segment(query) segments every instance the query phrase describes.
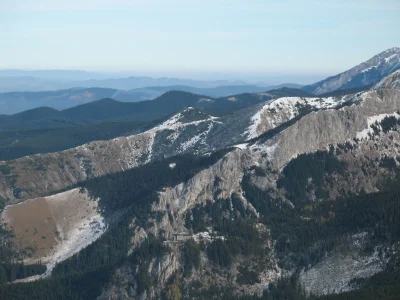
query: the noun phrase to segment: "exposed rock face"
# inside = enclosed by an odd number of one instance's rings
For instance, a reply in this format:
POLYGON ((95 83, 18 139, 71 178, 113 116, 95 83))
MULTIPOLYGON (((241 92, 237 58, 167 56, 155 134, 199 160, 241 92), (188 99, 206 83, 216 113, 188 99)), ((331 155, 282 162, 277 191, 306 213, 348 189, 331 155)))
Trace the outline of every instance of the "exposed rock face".
POLYGON ((334 109, 314 112, 304 117, 294 124, 259 147, 261 151, 269 150, 273 149, 270 159, 271 164, 274 168, 279 170, 293 158, 300 154, 312 152, 325 149, 331 144, 336 144, 357 137, 358 133, 369 127, 367 118, 388 113, 390 114, 400 109, 400 92, 396 90, 385 90, 381 91, 371 91, 355 96, 355 101, 362 103, 344 107, 338 110, 334 109))
POLYGON ((354 289, 357 286, 351 287, 351 280, 355 279, 368 278, 378 272, 384 270, 385 266, 385 261, 379 258, 377 251, 374 254, 368 257, 364 257, 357 253, 349 253, 344 255, 339 253, 328 257, 308 271, 302 273, 300 279, 301 284, 305 287, 306 291, 315 295, 320 295, 344 292, 354 289))
MULTIPOLYGON (((239 149, 229 153, 214 165, 207 169, 200 172, 187 182, 182 183, 173 188, 168 188, 159 194, 159 203, 153 205, 154 211, 167 211, 169 209, 174 218, 173 229, 177 232, 182 231, 185 214, 196 205, 200 203, 204 203, 208 200, 229 198, 231 194, 240 191, 240 183, 243 176, 243 170, 248 166, 252 164, 252 158, 245 154, 249 151, 239 149), (217 185, 216 178, 219 178, 217 185)), ((170 230, 165 231, 170 232, 170 230)))
POLYGON ((373 89, 385 88, 388 89, 388 88, 393 89, 400 89, 400 70, 394 72, 380 81, 375 85, 374 85, 373 89))
POLYGON ((385 51, 349 70, 311 85, 303 87, 303 89, 314 94, 318 95, 331 92, 337 90, 341 90, 362 87, 374 84, 383 78, 400 68, 400 48, 396 47, 385 51))
POLYGON ((158 299, 171 277, 180 269, 179 252, 177 249, 172 249, 169 253, 160 258, 156 258, 151 261, 148 267, 148 273, 152 275, 153 278, 156 278, 157 285, 141 294, 138 293, 138 287, 137 280, 135 276, 136 271, 129 263, 125 263, 122 267, 118 269, 114 275, 114 283, 108 285, 99 298, 99 300, 120 299, 128 300, 129 299, 158 299))
POLYGON ((381 250, 381 256, 378 251, 383 249, 375 248, 372 253, 367 254, 362 252, 362 246, 369 239, 367 232, 351 236, 351 244, 345 249, 340 249, 332 255, 327 257, 307 271, 302 271, 300 275, 300 282, 305 287, 307 294, 321 295, 344 292, 357 288, 357 284, 352 284, 352 280, 357 279, 368 278, 384 269, 388 261, 388 257, 381 250))

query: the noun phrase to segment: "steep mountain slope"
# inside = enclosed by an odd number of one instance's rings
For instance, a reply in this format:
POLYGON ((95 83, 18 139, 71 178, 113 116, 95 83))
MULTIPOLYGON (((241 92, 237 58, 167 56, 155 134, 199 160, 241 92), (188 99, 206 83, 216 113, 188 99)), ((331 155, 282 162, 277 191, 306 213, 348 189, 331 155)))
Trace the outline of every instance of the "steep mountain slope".
POLYGON ((78 183, 82 196, 97 201, 103 217, 112 219, 107 230, 94 243, 55 267, 51 279, 32 284, 6 287, 2 296, 38 288, 44 291, 71 293, 76 297, 107 299, 211 299, 239 299, 243 295, 266 296, 276 299, 284 293, 304 297, 295 280, 308 292, 319 295, 350 290, 360 287, 373 275, 396 271, 400 238, 399 199, 400 115, 400 90, 385 88, 341 97, 319 98, 289 97, 266 101, 222 117, 215 117, 194 108, 185 109, 145 132, 108 141, 98 141, 61 152, 28 157, 1 163, 1 195, 9 205, 5 217, 17 207, 30 202, 14 203, 49 195, 78 183), (75 288, 73 278, 81 278, 94 294, 87 296, 87 289, 75 288), (280 279, 293 274, 293 280, 280 279))
POLYGON ((360 64, 353 68, 342 73, 328 78, 319 82, 303 87, 303 89, 311 93, 318 95, 340 90, 352 89, 372 85, 376 83, 393 72, 400 68, 400 48, 396 47, 387 50, 373 57, 367 61, 360 64))
POLYGON ((373 89, 387 88, 400 89, 400 70, 399 70, 395 72, 394 72, 388 76, 383 79, 373 86, 373 89))

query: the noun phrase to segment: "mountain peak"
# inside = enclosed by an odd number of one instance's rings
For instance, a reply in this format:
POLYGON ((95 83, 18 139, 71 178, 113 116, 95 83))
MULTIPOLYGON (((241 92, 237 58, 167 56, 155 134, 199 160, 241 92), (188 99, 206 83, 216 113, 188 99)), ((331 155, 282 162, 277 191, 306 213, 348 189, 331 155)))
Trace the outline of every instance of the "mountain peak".
POLYGON ((46 106, 41 106, 43 107, 39 107, 22 112, 13 115, 14 117, 22 119, 26 121, 27 120, 37 119, 53 117, 58 115, 61 113, 57 110, 46 106))

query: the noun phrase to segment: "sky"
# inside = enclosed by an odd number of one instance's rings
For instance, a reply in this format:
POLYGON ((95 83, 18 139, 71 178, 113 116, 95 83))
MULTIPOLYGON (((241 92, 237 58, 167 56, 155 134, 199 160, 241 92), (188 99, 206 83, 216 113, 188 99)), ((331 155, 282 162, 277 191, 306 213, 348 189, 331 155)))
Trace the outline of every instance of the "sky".
POLYGON ((0 0, 0 69, 75 69, 108 72, 132 72, 136 74, 195 77, 204 74, 216 76, 233 76, 243 79, 274 75, 295 74, 302 76, 332 75, 345 70, 388 48, 400 46, 400 0, 394 0, 185 0, 7 0, 0 0))

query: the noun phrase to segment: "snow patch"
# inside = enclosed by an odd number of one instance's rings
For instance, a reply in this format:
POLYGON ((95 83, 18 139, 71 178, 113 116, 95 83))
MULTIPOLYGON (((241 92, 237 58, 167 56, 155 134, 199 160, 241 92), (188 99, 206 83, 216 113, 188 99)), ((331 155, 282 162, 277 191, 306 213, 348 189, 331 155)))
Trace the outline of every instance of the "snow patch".
POLYGON ((181 151, 183 152, 192 147, 196 144, 201 140, 203 135, 204 135, 204 132, 203 132, 199 134, 194 136, 187 141, 182 143, 180 146, 181 151))
MULTIPOLYGON (((77 253, 98 239, 106 230, 106 226, 103 217, 99 214, 92 216, 91 221, 84 220, 79 223, 77 223, 75 228, 69 233, 69 237, 67 239, 57 246, 55 255, 49 258, 49 262, 47 264, 47 272, 41 277, 44 278, 50 276, 52 271, 57 263, 59 263, 63 261, 77 253)), ((46 261, 46 258, 42 259, 46 261)))
POLYGON ((373 68, 377 68, 379 66, 372 66, 370 67, 365 69, 361 71, 361 73, 365 73, 373 69, 373 68))
POLYGON ((240 144, 234 145, 234 147, 242 150, 246 149, 248 145, 247 143, 242 143, 244 144, 240 144))
POLYGON ((394 58, 398 56, 398 54, 394 54, 390 56, 386 58, 385 57, 385 62, 388 62, 394 58))
POLYGON ((147 148, 147 158, 145 163, 147 163, 151 161, 152 156, 152 152, 155 138, 155 134, 154 132, 150 132, 150 137, 147 148))
POLYGON ((396 112, 392 114, 381 114, 372 116, 367 118, 367 124, 368 124, 367 128, 361 131, 356 134, 356 138, 361 139, 359 140, 367 139, 369 138, 369 134, 373 133, 373 128, 372 130, 371 125, 375 124, 375 122, 379 123, 384 119, 387 117, 394 117, 398 119, 400 118, 400 115, 396 112))
MULTIPOLYGON (((161 124, 149 130, 151 132, 155 132, 165 130, 174 130, 191 125, 198 125, 202 123, 211 121, 215 121, 219 119, 218 117, 208 116, 207 118, 200 120, 182 123, 180 120, 185 116, 181 114, 183 113, 178 113, 172 117, 161 124)), ((195 108, 189 107, 183 112, 192 110, 195 108)))
POLYGON ((214 102, 214 100, 207 98, 201 98, 200 100, 199 98, 199 103, 204 102, 214 102))
POLYGON ((191 148, 197 144, 197 143, 206 144, 206 143, 204 139, 205 137, 206 139, 209 133, 212 129, 214 125, 213 123, 214 121, 212 120, 209 124, 208 129, 194 136, 187 141, 182 143, 180 146, 180 150, 183 152, 190 148, 191 148))
POLYGON ((55 217, 60 214, 62 214, 54 221, 58 222, 57 226, 63 234, 63 238, 56 247, 54 254, 42 259, 42 261, 47 261, 47 271, 42 277, 50 276, 56 264, 63 261, 77 253, 98 239, 106 230, 105 222, 98 209, 98 201, 90 199, 86 192, 82 193, 77 188, 73 190, 47 197, 46 199, 55 217), (75 221, 66 222, 67 214, 73 214, 73 210, 80 211, 76 213, 75 221), (84 203, 93 204, 89 210, 81 206, 84 203), (75 205, 70 205, 73 200, 75 205), (60 217, 65 214, 64 218, 60 217), (63 211, 57 211, 61 209, 63 211))

